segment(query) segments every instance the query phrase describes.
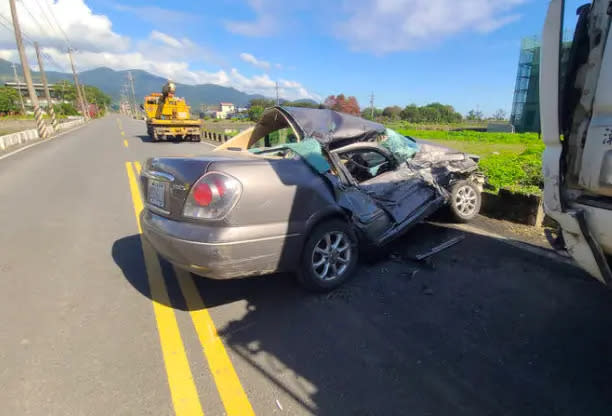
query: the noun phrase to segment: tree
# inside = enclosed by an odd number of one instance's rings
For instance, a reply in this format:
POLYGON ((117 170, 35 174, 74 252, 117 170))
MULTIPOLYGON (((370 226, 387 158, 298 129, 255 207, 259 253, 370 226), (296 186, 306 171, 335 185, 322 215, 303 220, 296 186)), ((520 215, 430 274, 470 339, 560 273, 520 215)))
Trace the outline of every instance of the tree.
POLYGON ((283 106, 298 107, 302 107, 318 109, 320 106, 319 104, 313 101, 296 101, 290 102, 292 101, 287 101, 282 103, 283 106))
POLYGON ((20 108, 18 103, 19 101, 19 97, 18 93, 15 89, 7 87, 0 87, 0 113, 10 113, 18 111, 20 108))
POLYGON ((383 110, 378 108, 374 108, 373 115, 374 113, 374 117, 372 117, 372 109, 373 108, 370 107, 363 109, 361 113, 361 117, 369 120, 373 120, 381 116, 382 116, 383 110))
POLYGON ((430 106, 420 107, 420 113, 423 120, 423 121, 432 123, 436 123, 441 122, 442 118, 438 108, 434 106, 434 107, 430 106))
POLYGON ((452 106, 434 102, 421 107, 420 107, 415 104, 408 105, 401 111, 400 115, 403 120, 413 123, 427 122, 432 123, 454 123, 461 122, 463 118, 461 114, 455 111, 455 110, 452 106))
POLYGON ((249 108, 248 112, 249 118, 252 121, 259 121, 265 109, 263 106, 259 105, 253 105, 249 108))
POLYGON ((276 104, 274 100, 269 99, 265 98, 254 98, 249 101, 249 107, 258 106, 259 106, 265 109, 266 108, 272 107, 276 104))
POLYGON ((449 105, 446 105, 436 102, 427 105, 426 107, 429 108, 435 109, 436 113, 438 114, 437 118, 439 122, 449 123, 460 122, 463 118, 461 114, 457 113, 453 107, 449 105))
POLYGON ((472 121, 481 121, 483 118, 483 114, 481 111, 477 110, 470 110, 467 115, 466 119, 472 121))
POLYGON ((360 115, 360 108, 356 98, 353 96, 346 98, 343 93, 336 96, 332 95, 327 97, 324 103, 325 107, 333 110, 345 113, 356 115, 360 115))
POLYGON ((507 115, 504 109, 498 109, 492 116, 494 120, 505 120, 507 115))
POLYGON ((56 115, 61 116, 68 116, 79 115, 79 113, 74 106, 70 103, 62 103, 60 104, 55 104, 53 107, 56 114, 56 115))
POLYGON ((56 83, 54 89, 56 93, 61 99, 63 101, 72 101, 76 102, 76 96, 77 98, 76 89, 73 84, 69 82, 64 80, 56 83))
POLYGON ((396 120, 400 118, 400 115, 402 111, 401 107, 397 106, 387 106, 389 107, 385 107, 382 113, 383 116, 396 120))
POLYGON ((98 115, 103 115, 105 107, 110 106, 111 102, 111 97, 106 94, 96 87, 87 85, 84 85, 85 94, 85 98, 87 103, 96 105, 98 115))
POLYGON ((420 109, 416 104, 412 104, 407 106, 401 111, 400 115, 401 119, 412 123, 417 123, 421 121, 421 116, 420 109))

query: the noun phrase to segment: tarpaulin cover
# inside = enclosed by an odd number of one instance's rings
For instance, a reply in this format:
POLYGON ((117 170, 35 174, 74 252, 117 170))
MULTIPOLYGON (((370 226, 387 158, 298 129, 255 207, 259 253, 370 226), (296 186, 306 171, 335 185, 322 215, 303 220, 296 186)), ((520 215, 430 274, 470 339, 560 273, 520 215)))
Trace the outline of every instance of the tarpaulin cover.
POLYGON ((385 132, 385 127, 381 124, 366 120, 362 118, 342 113, 327 109, 317 109, 297 107, 275 107, 275 109, 279 109, 287 114, 302 132, 304 138, 309 137, 316 139, 323 145, 329 145, 335 142, 343 141, 351 139, 356 139, 365 140, 385 132))
POLYGON ((385 134, 388 138, 380 144, 392 153, 397 158, 402 161, 410 160, 419 150, 419 145, 415 142, 398 133, 393 130, 387 128, 385 134))

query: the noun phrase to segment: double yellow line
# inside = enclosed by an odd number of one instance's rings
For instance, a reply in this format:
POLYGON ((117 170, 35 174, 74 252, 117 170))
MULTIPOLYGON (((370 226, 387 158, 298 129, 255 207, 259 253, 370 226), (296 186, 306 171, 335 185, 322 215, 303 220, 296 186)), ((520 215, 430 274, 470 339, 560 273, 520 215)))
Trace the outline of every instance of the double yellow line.
MULTIPOLYGON (((142 235, 140 216, 143 206, 135 173, 140 174, 141 166, 139 162, 126 162, 126 169, 138 228, 140 235, 153 306, 174 410, 177 415, 204 415, 182 340, 174 311, 170 301, 158 258, 154 250, 142 235)), ((246 395, 210 316, 190 274, 178 269, 174 269, 182 293, 188 306, 190 316, 218 390, 227 415, 245 416, 254 415, 252 407, 246 395)))

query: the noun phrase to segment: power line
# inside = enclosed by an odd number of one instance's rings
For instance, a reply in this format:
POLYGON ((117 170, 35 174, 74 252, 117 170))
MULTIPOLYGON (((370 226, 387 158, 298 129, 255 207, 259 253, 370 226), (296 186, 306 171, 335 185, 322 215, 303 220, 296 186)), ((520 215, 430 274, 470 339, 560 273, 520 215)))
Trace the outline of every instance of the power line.
MULTIPOLYGON (((40 22, 32 13, 27 6, 25 0, 23 0, 20 2, 26 11, 44 34, 51 37, 52 33, 48 32, 46 28, 40 22)), ((51 31, 58 33, 57 29, 53 25, 44 9, 41 5, 38 0, 36 2, 43 16, 48 24, 51 31)), ((52 65, 58 68, 62 68, 51 56, 43 51, 42 56, 52 65)), ((34 46, 34 42, 29 35, 26 34, 24 30, 20 30, 26 39, 27 42, 34 46)), ((62 28, 58 25, 59 30, 60 29, 61 33, 68 42, 67 37, 64 32, 62 28)), ((49 4, 45 2, 46 6, 51 10, 49 4)))
MULTIPOLYGON (((48 36, 49 34, 46 29, 44 29, 40 22, 38 20, 31 12, 27 6, 25 1, 21 1, 20 3, 28 14, 32 19, 34 22, 44 34, 48 36)), ((24 33, 23 31, 22 29, 22 33, 24 33)))
POLYGON ((58 32, 57 27, 53 25, 52 21, 49 18, 48 14, 45 9, 39 2, 40 1, 36 0, 36 3, 49 27, 56 33, 61 36, 61 33, 58 32))
MULTIPOLYGON (((6 27, 11 31, 14 31, 13 26, 11 20, 7 18, 2 14, 0 12, 0 18, 4 20, 5 24, 3 25, 6 27)), ((33 44, 33 41, 25 31, 21 30, 21 33, 27 42, 33 44)))
MULTIPOLYGON (((0 25, 6 28, 10 33, 14 33, 14 28, 13 30, 12 24, 5 16, 0 13, 0 25), (4 20, 4 22, 1 21, 4 20)), ((52 65, 57 68, 64 68, 56 62, 53 57, 48 54, 44 52, 42 54, 45 59, 52 65)), ((23 36, 25 41, 32 46, 34 46, 34 42, 31 38, 25 31, 21 30, 23 36)))
MULTIPOLYGON (((59 29, 65 40, 69 48, 71 47, 71 44, 69 39, 65 32, 59 23, 57 18, 52 8, 46 0, 42 0, 50 14, 56 25, 59 29)), ((47 17, 47 15, 44 10, 44 8, 40 5, 39 0, 36 0, 36 2, 39 6, 43 12, 46 20, 51 24, 47 17)))

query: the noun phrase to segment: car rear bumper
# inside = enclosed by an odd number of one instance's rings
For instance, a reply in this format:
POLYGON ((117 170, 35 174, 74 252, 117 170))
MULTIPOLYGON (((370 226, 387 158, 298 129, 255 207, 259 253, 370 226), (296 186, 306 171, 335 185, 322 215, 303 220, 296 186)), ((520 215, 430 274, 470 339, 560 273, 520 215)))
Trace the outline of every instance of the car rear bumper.
POLYGON ((238 241, 223 241, 219 238, 223 229, 202 224, 186 223, 173 220, 157 215, 145 209, 141 214, 141 222, 143 234, 160 255, 176 266, 201 276, 216 279, 228 279, 268 274, 280 271, 290 271, 298 263, 303 239, 300 234, 270 236, 238 241))

